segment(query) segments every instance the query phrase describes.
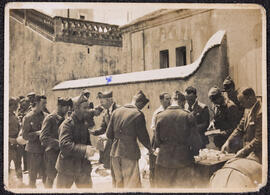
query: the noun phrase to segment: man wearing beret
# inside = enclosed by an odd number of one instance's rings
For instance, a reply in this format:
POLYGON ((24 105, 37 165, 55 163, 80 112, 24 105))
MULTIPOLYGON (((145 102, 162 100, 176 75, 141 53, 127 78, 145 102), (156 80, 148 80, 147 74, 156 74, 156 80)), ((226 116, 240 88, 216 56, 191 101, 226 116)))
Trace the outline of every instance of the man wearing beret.
POLYGON ((190 130, 192 127, 192 119, 190 113, 184 110, 182 106, 183 106, 185 101, 185 97, 181 92, 177 91, 172 94, 172 104, 164 111, 157 116, 156 133, 155 142, 158 152, 155 171, 156 186, 162 188, 177 187, 190 187, 193 169, 193 156, 191 151, 190 146, 189 138, 192 134, 190 130))
MULTIPOLYGON (((213 119, 210 125, 209 129, 214 128, 214 129, 218 129, 222 132, 219 133, 221 134, 215 135, 214 140, 215 145, 220 149, 232 132, 236 127, 241 119, 241 115, 238 108, 232 101, 228 100, 225 101, 225 99, 221 91, 218 87, 212 87, 209 91, 208 96, 210 100, 213 104, 213 108, 214 114, 213 119)), ((239 140, 234 140, 232 143, 232 148, 238 148, 240 143, 239 140)))
POLYGON ((13 161, 15 165, 15 169, 17 178, 22 182, 22 175, 21 160, 21 156, 19 148, 20 147, 17 142, 16 139, 18 136, 20 129, 20 125, 19 120, 15 114, 15 112, 17 109, 18 105, 18 101, 13 97, 12 96, 9 100, 9 151, 8 149, 9 155, 9 170, 11 161, 13 161))
POLYGON ((235 104, 238 108, 240 112, 241 116, 242 117, 244 113, 244 109, 240 104, 240 103, 238 99, 238 92, 235 88, 235 84, 231 77, 230 76, 226 77, 226 78, 223 83, 223 90, 225 93, 227 98, 235 104))
POLYGON ((46 177, 44 169, 45 168, 44 161, 43 156, 44 158, 44 149, 40 142, 39 138, 41 131, 42 123, 46 115, 42 110, 43 110, 46 105, 46 101, 42 96, 36 95, 34 101, 32 105, 33 106, 31 111, 27 113, 23 120, 22 127, 22 133, 23 139, 28 140, 28 143, 26 144, 26 148, 28 160, 29 178, 29 187, 34 188, 36 188, 36 184, 37 174, 40 173, 42 177, 43 181, 44 184, 46 180, 46 177))
POLYGON ((82 93, 81 95, 73 99, 73 108, 74 110, 70 117, 64 120, 64 122, 60 125, 59 130, 59 142, 60 152, 58 156, 56 164, 56 168, 58 173, 56 179, 56 188, 71 188, 74 182, 78 188, 92 188, 91 170, 92 172, 91 162, 87 159, 92 156, 93 156, 95 151, 91 145, 89 132, 86 124, 85 123, 85 118, 87 114, 88 108, 88 100, 82 93))
POLYGON ((206 148, 205 147, 209 142, 208 137, 204 136, 206 135, 204 134, 207 129, 209 125, 209 121, 210 119, 208 107, 204 104, 198 101, 197 96, 197 89, 191 86, 187 88, 186 87, 185 94, 186 92, 185 97, 187 101, 187 110, 191 112, 194 117, 196 121, 195 127, 199 133, 201 137, 201 139, 203 143, 202 148, 206 148))
POLYGON ((106 134, 109 139, 113 140, 113 142, 110 154, 111 158, 111 163, 112 175, 115 179, 114 187, 121 188, 136 188, 141 187, 141 183, 138 160, 140 159, 140 150, 137 141, 137 137, 144 147, 145 147, 152 153, 151 147, 150 140, 146 127, 145 117, 142 111, 141 111, 149 101, 143 92, 139 91, 133 98, 131 104, 126 105, 115 110, 113 113, 107 129, 107 133, 106 134))
POLYGON ((46 173, 47 176, 45 188, 52 188, 54 180, 56 176, 57 172, 55 168, 56 161, 59 153, 59 149, 58 132, 59 127, 64 120, 65 114, 66 114, 68 110, 68 106, 70 106, 70 102, 69 99, 58 98, 57 106, 57 110, 50 114, 45 118, 43 122, 42 127, 40 138, 41 143, 45 148, 45 156, 44 154, 45 159, 46 173))
MULTIPOLYGON (((100 105, 105 109, 105 113, 103 116, 102 122, 100 127, 99 128, 92 131, 91 134, 96 135, 94 136, 103 135, 104 133, 104 137, 101 136, 100 139, 106 139, 105 134, 106 130, 110 120, 112 114, 116 109, 120 107, 120 106, 116 104, 116 103, 113 99, 113 92, 111 91, 107 91, 109 92, 100 92, 99 91, 98 96, 100 103, 100 105)), ((104 151, 100 151, 100 157, 99 162, 104 164, 104 168, 109 169, 110 169, 110 154, 112 142, 112 140, 108 139, 105 146, 104 151)))
POLYGON ((222 151, 229 151, 229 153, 231 149, 230 147, 230 143, 235 137, 239 135, 243 136, 243 148, 238 150, 235 157, 244 158, 249 158, 255 160, 260 163, 262 163, 262 112, 261 103, 258 99, 257 101, 254 90, 251 88, 241 88, 238 96, 240 104, 249 111, 245 113, 239 124, 225 143, 222 147, 222 151))

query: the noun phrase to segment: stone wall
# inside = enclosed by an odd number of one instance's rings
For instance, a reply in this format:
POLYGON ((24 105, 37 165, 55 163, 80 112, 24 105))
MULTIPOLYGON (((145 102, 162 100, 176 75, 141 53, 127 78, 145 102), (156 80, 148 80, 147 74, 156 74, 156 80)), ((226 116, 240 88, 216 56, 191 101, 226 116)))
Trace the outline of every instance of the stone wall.
POLYGON ((220 30, 225 30, 227 35, 228 54, 229 64, 229 72, 235 81, 237 86, 252 86, 256 91, 257 95, 262 95, 262 80, 261 76, 262 68, 262 39, 262 15, 260 9, 245 9, 237 10, 229 9, 223 10, 216 9, 214 10, 178 10, 150 19, 142 19, 136 23, 129 25, 123 26, 122 29, 125 33, 123 35, 123 52, 124 60, 128 72, 156 69, 160 67, 159 56, 159 52, 165 49, 169 49, 169 59, 170 67, 176 67, 175 52, 175 47, 186 46, 187 54, 187 64, 194 62, 199 56, 208 39, 216 32, 220 30))
MULTIPOLYGON (((145 107, 143 111, 145 114, 146 121, 147 123, 147 127, 151 136, 153 132, 150 129, 151 122, 153 113, 160 105, 159 98, 159 94, 163 92, 167 92, 171 94, 176 90, 184 91, 187 87, 191 85, 197 88, 197 92, 198 98, 201 102, 206 103, 210 109, 211 105, 208 96, 208 92, 211 87, 214 83, 221 85, 223 81, 228 74, 227 47, 226 49, 226 38, 224 35, 220 44, 208 45, 205 49, 202 58, 194 63, 194 64, 198 65, 198 69, 192 74, 187 77, 178 76, 178 78, 172 79, 167 79, 152 81, 144 82, 115 84, 111 84, 100 86, 93 86, 88 88, 91 93, 90 100, 94 102, 94 106, 99 104, 98 99, 96 99, 97 93, 100 91, 105 91, 112 90, 114 99, 118 104, 123 105, 131 102, 132 98, 139 90, 143 90, 143 91, 150 100, 149 105, 145 107)), ((78 88, 72 89, 65 89, 61 89, 54 91, 55 97, 60 96, 68 97, 69 96, 74 97, 80 94, 82 89, 78 88)), ((137 73, 137 77, 142 77, 144 74, 137 73)), ((101 117, 96 119, 98 125, 99 124, 101 117)), ((88 81, 81 81, 82 85, 88 81)), ((167 72, 164 69, 163 72, 167 72)), ((114 76, 111 77, 114 79, 114 76)), ((154 71, 150 71, 154 73, 154 71)))
POLYGON ((14 96, 25 95, 31 91, 35 91, 38 93, 43 93, 47 95, 49 100, 47 105, 50 111, 56 103, 50 100, 56 100, 51 90, 57 84, 62 81, 99 76, 110 74, 117 74, 121 73, 122 66, 120 61, 121 57, 121 47, 99 46, 100 45, 88 46, 59 42, 53 42, 45 38, 38 33, 11 17, 10 18, 10 48, 9 85, 10 96, 14 96))

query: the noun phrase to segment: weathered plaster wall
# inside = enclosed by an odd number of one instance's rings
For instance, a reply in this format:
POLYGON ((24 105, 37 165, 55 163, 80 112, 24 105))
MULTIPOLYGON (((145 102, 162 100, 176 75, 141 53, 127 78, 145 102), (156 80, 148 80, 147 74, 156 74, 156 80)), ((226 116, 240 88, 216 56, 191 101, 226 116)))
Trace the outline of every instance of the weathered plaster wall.
POLYGON ((261 52, 262 44, 261 35, 262 37, 262 16, 259 9, 223 10, 216 9, 193 15, 187 14, 187 17, 177 19, 177 13, 171 13, 175 19, 169 22, 167 22, 168 16, 163 16, 154 20, 141 22, 133 25, 141 26, 137 30, 126 32, 123 37, 124 60, 127 66, 127 71, 133 71, 157 69, 160 67, 159 56, 159 51, 169 49, 169 59, 170 67, 176 66, 175 59, 175 48, 184 45, 187 47, 187 64, 196 60, 199 56, 209 38, 216 32, 220 30, 225 30, 227 35, 228 54, 230 69, 229 67, 230 74, 235 81, 237 86, 252 86, 256 91, 257 95, 262 95, 261 88, 262 84, 261 80, 262 64, 261 52))
MULTIPOLYGON (((150 129, 151 121, 153 113, 160 105, 159 98, 160 93, 165 91, 171 94, 176 90, 184 91, 185 88, 191 85, 197 86, 199 100, 209 105, 210 103, 207 94, 208 91, 212 85, 212 83, 216 83, 219 85, 221 85, 228 72, 228 68, 226 54, 226 38, 221 46, 212 48, 206 54, 206 55, 197 71, 187 79, 181 79, 167 80, 148 82, 126 84, 116 85, 109 85, 98 87, 93 87, 89 88, 91 94, 90 100, 94 102, 94 105, 98 105, 99 103, 97 99, 95 98, 98 92, 101 91, 112 90, 114 95, 113 95, 116 102, 121 105, 124 105, 130 102, 132 98, 139 90, 143 90, 147 97, 150 99, 149 108, 146 106, 143 111, 145 114, 148 130, 152 137, 152 133, 150 129)), ((68 90, 60 90, 54 91, 55 96, 76 96, 81 93, 81 89, 70 89, 68 90)), ((100 118, 96 120, 98 122, 100 118)))
POLYGON ((43 37, 17 21, 11 18, 10 21, 10 64, 9 77, 10 84, 9 88, 11 96, 25 95, 31 91, 35 91, 38 93, 45 93, 50 100, 48 103, 48 107, 51 111, 55 102, 52 101, 55 96, 52 93, 51 89, 58 83, 62 81, 100 76, 111 74, 120 74, 122 67, 120 63, 121 53, 121 48, 117 47, 97 46, 91 46, 91 47, 75 44, 57 42, 53 42, 43 37))

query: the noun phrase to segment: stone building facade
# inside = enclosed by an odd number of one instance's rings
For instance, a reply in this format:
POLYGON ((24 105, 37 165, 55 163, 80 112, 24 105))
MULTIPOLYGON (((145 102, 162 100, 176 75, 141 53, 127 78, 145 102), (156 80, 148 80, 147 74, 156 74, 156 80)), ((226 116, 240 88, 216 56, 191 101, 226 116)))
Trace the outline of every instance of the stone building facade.
POLYGON ((11 15, 9 24, 10 34, 10 64, 9 68, 10 96, 24 95, 31 91, 47 94, 48 98, 48 107, 51 111, 55 105, 57 96, 75 96, 84 88, 89 88, 92 94, 91 99, 96 106, 99 102, 95 98, 97 91, 113 90, 116 102, 123 105, 129 102, 136 91, 142 89, 151 100, 149 107, 145 111, 147 126, 150 127, 151 118, 154 111, 159 105, 158 94, 164 91, 171 92, 178 89, 183 91, 187 86, 192 85, 198 88, 199 99, 206 104, 210 105, 207 95, 209 88, 214 85, 221 86, 224 79, 229 74, 235 81, 237 87, 250 86, 254 88, 258 96, 262 96, 262 14, 260 9, 222 10, 183 9, 173 10, 162 9, 142 17, 126 25, 119 27, 108 24, 85 22, 63 17, 49 18, 43 15, 41 21, 48 21, 48 30, 44 31, 39 25, 39 21, 35 21, 33 25, 25 16, 11 15), (219 40, 210 40, 219 30, 223 32, 217 36, 219 40), (112 76, 113 83, 106 83, 106 76, 112 76), (183 76, 188 71, 195 67, 194 72, 183 76), (149 75, 156 75, 153 80, 149 75))

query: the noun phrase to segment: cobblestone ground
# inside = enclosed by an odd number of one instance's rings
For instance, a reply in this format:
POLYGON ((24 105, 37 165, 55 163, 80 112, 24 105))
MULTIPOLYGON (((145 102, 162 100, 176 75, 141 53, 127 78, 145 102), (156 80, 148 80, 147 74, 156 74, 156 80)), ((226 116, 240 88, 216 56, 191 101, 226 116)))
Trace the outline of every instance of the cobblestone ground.
MULTIPOLYGON (((98 162, 99 157, 98 152, 97 152, 91 161, 93 169, 91 174, 93 182, 93 188, 96 189, 112 188, 112 182, 110 170, 108 170, 104 169, 103 165, 99 163, 98 162)), ((21 181, 17 179, 15 172, 13 163, 12 162, 9 177, 9 189, 16 188, 27 188, 27 183, 28 185, 29 179, 28 174, 23 173, 23 180, 21 181)), ((149 171, 147 157, 142 151, 142 157, 139 162, 141 171, 142 186, 146 188, 150 187, 149 180, 149 176, 148 169, 149 171)), ((37 179, 36 185, 38 190, 39 189, 44 189, 44 187, 41 179, 37 179)), ((76 188, 75 184, 74 186, 73 184, 72 188, 76 188)))

